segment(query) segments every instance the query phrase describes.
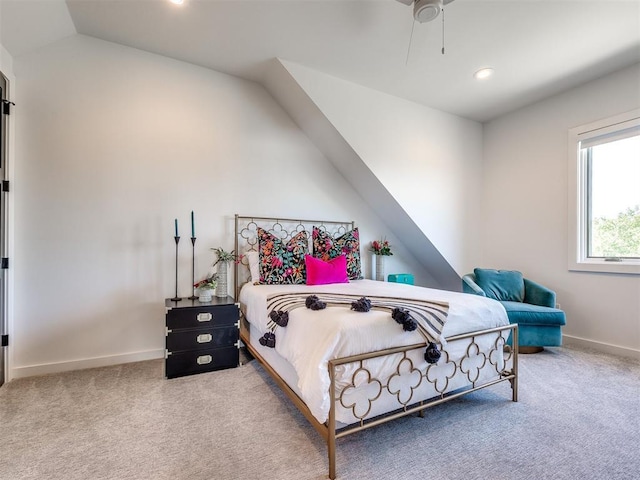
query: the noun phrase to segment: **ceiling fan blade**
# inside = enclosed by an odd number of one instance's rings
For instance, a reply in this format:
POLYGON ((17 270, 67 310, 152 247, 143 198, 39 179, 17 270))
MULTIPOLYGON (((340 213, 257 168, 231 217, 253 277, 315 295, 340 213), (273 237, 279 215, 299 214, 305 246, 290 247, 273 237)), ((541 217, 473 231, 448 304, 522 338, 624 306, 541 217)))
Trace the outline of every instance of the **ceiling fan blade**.
POLYGON ((443 0, 443 5, 446 5, 454 1, 455 0, 443 0))

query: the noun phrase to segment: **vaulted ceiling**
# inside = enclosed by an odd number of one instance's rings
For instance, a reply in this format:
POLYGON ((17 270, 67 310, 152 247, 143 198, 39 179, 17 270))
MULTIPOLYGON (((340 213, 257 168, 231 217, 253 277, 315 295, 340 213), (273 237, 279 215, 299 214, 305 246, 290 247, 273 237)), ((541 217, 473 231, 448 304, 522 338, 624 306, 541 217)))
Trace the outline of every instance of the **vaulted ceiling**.
POLYGON ((79 33, 160 54, 260 82, 272 60, 278 58, 295 62, 331 75, 447 112, 483 122, 517 108, 640 61, 640 0, 505 0, 501 1, 457 0, 445 7, 444 41, 445 55, 441 53, 443 36, 441 17, 430 23, 414 23, 411 8, 394 0, 187 0, 180 6, 162 0, 0 0, 0 43, 14 56, 22 55, 65 36, 79 33), (495 70, 494 77, 481 81, 472 78, 475 71, 487 65, 495 70))

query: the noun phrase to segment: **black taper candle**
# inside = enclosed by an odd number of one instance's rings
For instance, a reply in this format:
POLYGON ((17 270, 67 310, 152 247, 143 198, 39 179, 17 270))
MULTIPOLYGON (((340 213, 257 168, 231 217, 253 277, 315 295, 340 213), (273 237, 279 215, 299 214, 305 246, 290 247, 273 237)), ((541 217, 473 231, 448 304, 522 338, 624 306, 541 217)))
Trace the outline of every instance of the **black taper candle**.
POLYGON ((178 296, 178 246, 180 238, 178 235, 174 236, 175 244, 175 296, 170 300, 173 301, 178 301, 182 300, 182 298, 178 296))
POLYGON ((190 300, 194 300, 198 298, 195 294, 195 249, 196 237, 192 236, 191 238, 192 248, 192 296, 189 297, 190 300))

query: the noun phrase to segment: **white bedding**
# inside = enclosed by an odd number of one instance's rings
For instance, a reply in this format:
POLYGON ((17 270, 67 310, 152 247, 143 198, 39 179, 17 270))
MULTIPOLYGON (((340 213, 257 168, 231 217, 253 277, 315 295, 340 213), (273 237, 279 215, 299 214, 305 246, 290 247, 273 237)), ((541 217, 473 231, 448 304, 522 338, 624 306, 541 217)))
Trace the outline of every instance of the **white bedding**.
MULTIPOLYGON (((288 326, 276 328, 276 351, 294 367, 298 377, 297 389, 312 413, 321 423, 327 419, 330 403, 328 388, 330 383, 327 366, 329 359, 337 358, 399 346, 421 343, 425 340, 417 331, 406 332, 391 317, 389 312, 373 310, 366 313, 352 311, 347 308, 312 311, 305 308, 300 308, 290 312, 288 326)), ((442 334, 446 338, 455 335, 502 326, 509 324, 505 310, 499 302, 478 296, 401 284, 368 280, 357 280, 349 283, 314 286, 300 285, 255 285, 247 284, 241 289, 240 300, 252 330, 257 329, 260 335, 268 331, 267 297, 276 293, 333 293, 366 296, 391 296, 449 303, 449 313, 442 334)), ((378 359, 368 365, 375 378, 388 377, 392 362, 388 359, 378 359)), ((344 366, 337 382, 339 389, 350 383, 356 366, 344 366)), ((418 369, 426 368, 426 362, 419 357, 414 360, 418 369)), ((354 418, 337 419, 347 423, 354 418)), ((449 351, 450 356, 456 353, 449 351)))

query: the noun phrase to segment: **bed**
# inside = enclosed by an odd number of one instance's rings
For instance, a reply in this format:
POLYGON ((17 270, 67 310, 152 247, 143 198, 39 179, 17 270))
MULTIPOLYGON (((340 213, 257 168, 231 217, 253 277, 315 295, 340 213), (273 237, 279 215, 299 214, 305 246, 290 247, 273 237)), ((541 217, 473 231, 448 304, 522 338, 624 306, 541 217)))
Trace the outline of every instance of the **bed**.
POLYGON ((235 215, 235 250, 241 257, 234 271, 235 293, 242 311, 241 340, 248 350, 263 366, 327 443, 330 479, 336 479, 336 439, 406 415, 423 414, 424 409, 501 382, 510 382, 513 402, 517 401, 517 325, 510 325, 502 304, 484 297, 401 284, 363 279, 360 261, 362 248, 354 222, 284 219, 235 215))

